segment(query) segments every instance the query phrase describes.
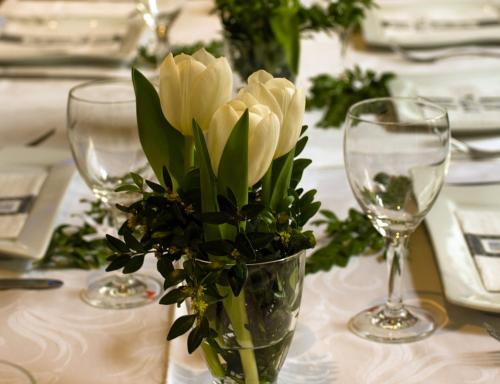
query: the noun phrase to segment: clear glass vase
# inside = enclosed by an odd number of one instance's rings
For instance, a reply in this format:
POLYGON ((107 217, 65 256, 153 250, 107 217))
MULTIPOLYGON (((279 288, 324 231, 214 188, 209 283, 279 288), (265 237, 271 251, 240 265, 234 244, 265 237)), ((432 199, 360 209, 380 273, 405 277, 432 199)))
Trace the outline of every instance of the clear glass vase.
POLYGON ((239 295, 235 297, 230 288, 218 286, 219 291, 226 299, 208 306, 207 314, 211 328, 217 331, 218 336, 210 341, 203 341, 202 346, 205 359, 213 378, 213 384, 272 384, 277 383, 279 372, 284 362, 292 340, 300 307, 305 266, 305 250, 286 258, 268 262, 247 264, 248 278, 239 295))
POLYGON ((226 56, 228 56, 232 62, 232 67, 239 77, 240 83, 244 83, 251 74, 258 70, 264 69, 275 77, 283 77, 294 82, 295 76, 290 68, 282 45, 277 41, 272 39, 265 41, 258 41, 254 42, 247 40, 227 37, 225 41, 226 56))

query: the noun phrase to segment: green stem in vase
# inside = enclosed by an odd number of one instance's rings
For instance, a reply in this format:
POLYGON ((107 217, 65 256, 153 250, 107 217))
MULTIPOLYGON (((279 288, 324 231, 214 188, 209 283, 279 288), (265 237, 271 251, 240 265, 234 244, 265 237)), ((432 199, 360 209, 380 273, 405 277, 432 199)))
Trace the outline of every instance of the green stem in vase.
POLYGON ((215 376, 222 377, 226 374, 225 373, 224 369, 221 364, 217 354, 210 345, 206 343, 202 343, 201 347, 202 347, 204 354, 205 360, 211 371, 215 376))
POLYGON ((245 305, 245 297, 244 292, 241 292, 239 296, 234 296, 230 288, 228 287, 220 287, 221 294, 226 295, 226 299, 223 302, 224 307, 231 323, 238 343, 241 348, 239 350, 245 381, 248 384, 254 384, 259 383, 259 375, 253 347, 252 335, 251 334, 247 327, 248 321, 248 317, 245 305))

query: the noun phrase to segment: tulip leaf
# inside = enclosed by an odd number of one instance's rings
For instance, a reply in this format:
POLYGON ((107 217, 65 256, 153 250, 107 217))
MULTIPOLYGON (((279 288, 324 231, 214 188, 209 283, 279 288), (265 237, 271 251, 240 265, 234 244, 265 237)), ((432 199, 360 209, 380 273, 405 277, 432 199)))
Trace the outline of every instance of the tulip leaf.
MULTIPOLYGON (((199 165, 200 179, 200 189, 204 192, 201 194, 202 206, 202 212, 217 212, 218 210, 216 178, 212 169, 210 158, 203 133, 201 129, 193 118, 193 135, 196 152, 197 161, 199 165)), ((213 240, 220 239, 220 229, 216 225, 204 223, 205 240, 213 240)))
POLYGON ((141 72, 132 67, 132 76, 136 98, 137 122, 139 130, 139 135, 142 147, 157 178, 163 183, 163 167, 166 167, 173 179, 174 189, 178 186, 183 179, 184 175, 184 136, 169 124, 163 114, 158 93, 154 87, 141 72))
POLYGON ((273 161, 272 166, 272 178, 270 189, 270 200, 269 205, 272 210, 281 210, 281 203, 288 195, 288 191, 290 184, 292 174, 294 155, 295 150, 293 148, 290 152, 273 161))
POLYGON ((219 166, 218 175, 219 192, 227 197, 233 194, 239 208, 247 204, 248 200, 248 144, 249 122, 249 112, 246 110, 236 124, 233 129, 225 146, 219 166))

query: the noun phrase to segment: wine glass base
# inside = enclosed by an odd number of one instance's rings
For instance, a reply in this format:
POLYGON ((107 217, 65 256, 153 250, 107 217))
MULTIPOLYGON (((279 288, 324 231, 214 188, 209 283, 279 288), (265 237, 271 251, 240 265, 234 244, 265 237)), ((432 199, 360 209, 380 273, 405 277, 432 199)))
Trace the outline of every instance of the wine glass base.
POLYGON ((385 305, 380 305, 363 311, 356 315, 349 321, 348 326, 351 331, 360 337, 370 340, 383 343, 403 343, 417 341, 425 338, 431 335, 436 328, 436 324, 432 315, 427 311, 421 308, 410 306, 406 306, 399 312, 400 316, 394 317, 389 317, 384 314, 385 305))
POLYGON ((81 299, 88 304, 95 307, 109 309, 123 309, 136 307, 145 305, 155 301, 162 292, 162 285, 159 280, 150 276, 139 274, 120 275, 114 274, 107 274, 91 282, 87 288, 82 290, 80 294, 81 299))

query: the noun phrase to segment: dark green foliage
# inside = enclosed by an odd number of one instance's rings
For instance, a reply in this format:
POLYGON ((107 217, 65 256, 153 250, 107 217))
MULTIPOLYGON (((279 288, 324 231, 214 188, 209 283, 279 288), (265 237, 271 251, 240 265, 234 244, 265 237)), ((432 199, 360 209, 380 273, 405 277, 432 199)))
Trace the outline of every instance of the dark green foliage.
POLYGON ((315 5, 308 7, 302 6, 299 0, 216 0, 216 10, 222 22, 226 39, 230 42, 235 67, 245 79, 256 69, 264 69, 276 76, 291 78, 298 73, 298 62, 300 51, 300 35, 305 32, 326 31, 355 28, 359 25, 364 15, 365 10, 373 7, 373 0, 347 0, 329 1, 326 7, 315 5))
POLYGON ((323 218, 312 223, 318 225, 326 225, 325 232, 329 239, 329 243, 315 252, 307 259, 306 266, 306 273, 310 274, 322 271, 327 271, 336 265, 341 267, 345 267, 352 256, 360 255, 367 252, 375 253, 380 251, 385 247, 385 242, 382 236, 375 230, 370 221, 364 214, 350 208, 347 219, 341 221, 333 212, 326 210, 321 211, 323 218))
POLYGON ((387 73, 377 74, 372 71, 362 71, 357 65, 354 69, 346 71, 336 78, 327 74, 323 74, 316 76, 311 79, 312 85, 309 91, 310 95, 307 101, 307 109, 325 109, 323 116, 317 124, 318 127, 326 128, 333 127, 340 128, 344 121, 349 107, 355 103, 366 99, 380 97, 390 96, 388 88, 388 82, 395 77, 392 73, 387 73))
MULTIPOLYGON (((228 186, 218 186, 225 192, 213 198, 201 193, 200 182, 204 181, 208 188, 216 184, 204 143, 203 135, 195 123, 195 143, 198 149, 199 174, 189 173, 177 191, 173 191, 172 179, 165 167, 162 172, 163 185, 132 175, 130 185, 138 189, 142 198, 129 206, 117 206, 129 217, 120 230, 123 240, 110 236, 106 237, 114 255, 109 257, 108 270, 122 269, 126 273, 138 270, 147 254, 154 254, 157 259, 157 266, 165 281, 166 293, 159 302, 166 305, 178 305, 189 298, 196 323, 190 318, 185 319, 169 334, 169 338, 192 329, 188 337, 188 350, 192 351, 215 330, 211 329, 207 320, 207 306, 215 305, 225 299, 220 289, 228 289, 236 298, 240 295, 249 277, 247 264, 277 260, 315 246, 315 240, 311 231, 302 231, 302 227, 319 209, 319 202, 314 201, 315 191, 305 192, 301 189, 294 189, 299 175, 310 162, 294 158, 293 150, 288 161, 291 175, 295 175, 293 188, 283 190, 281 200, 277 199, 276 209, 268 208, 262 201, 262 189, 258 185, 242 197, 241 190, 235 195, 228 186), (216 231, 206 231, 207 226, 215 226, 216 231), (203 206, 212 207, 213 211, 203 210, 203 206), (231 236, 222 237, 222 232, 231 236)), ((287 297, 286 293, 279 290, 288 284, 283 281, 276 285, 264 284, 269 294, 287 297)), ((298 153, 302 149, 306 139, 302 139, 298 153)), ((265 281, 272 281, 277 277, 267 276, 265 281)))

